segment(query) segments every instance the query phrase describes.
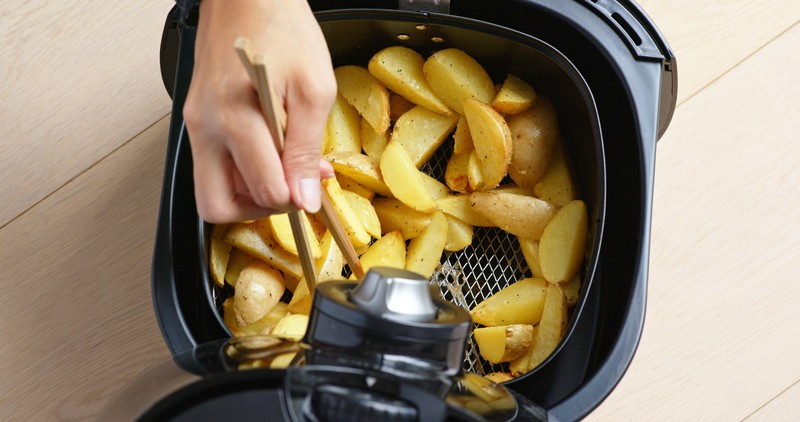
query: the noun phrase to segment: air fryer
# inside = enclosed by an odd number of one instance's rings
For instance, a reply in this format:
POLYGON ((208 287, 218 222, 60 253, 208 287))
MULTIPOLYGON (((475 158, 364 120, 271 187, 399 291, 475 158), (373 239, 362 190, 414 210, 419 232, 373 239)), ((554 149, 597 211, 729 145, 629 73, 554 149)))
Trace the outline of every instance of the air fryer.
MULTIPOLYGON (((563 116, 578 116, 579 122, 567 136, 586 198, 595 221, 581 299, 572 316, 567 336, 551 358, 529 375, 505 384, 508 388, 543 407, 549 417, 560 420, 577 420, 599 405, 621 379, 635 352, 644 321, 655 149, 656 141, 668 126, 675 104, 677 84, 676 61, 664 39, 644 12, 633 1, 553 0, 486 2, 471 0, 444 2, 399 1, 399 6, 394 2, 310 1, 328 41, 335 64, 361 64, 380 47, 398 43, 397 34, 416 34, 421 44, 413 46, 424 54, 432 51, 431 37, 473 53, 495 77, 502 71, 553 81, 544 91, 554 102, 563 126, 563 116), (539 51, 532 55, 513 51, 517 43, 539 51)), ((194 27, 181 27, 173 13, 169 16, 162 41, 162 75, 174 102, 153 266, 153 301, 159 325, 178 366, 188 373, 209 373, 192 350, 230 337, 221 320, 205 267, 205 225, 199 220, 194 204, 191 155, 180 111, 190 82, 193 59, 194 27)))

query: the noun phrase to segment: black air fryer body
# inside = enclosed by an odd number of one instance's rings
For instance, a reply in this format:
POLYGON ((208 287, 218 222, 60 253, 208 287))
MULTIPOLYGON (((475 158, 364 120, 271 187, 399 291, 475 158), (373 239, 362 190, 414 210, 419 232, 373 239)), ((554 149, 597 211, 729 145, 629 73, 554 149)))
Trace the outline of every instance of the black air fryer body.
MULTIPOLYGON (((415 20, 447 21, 448 16, 469 18, 471 22, 486 22, 526 34, 552 46, 573 64, 591 91, 603 142, 602 152, 605 163, 605 210, 602 242, 592 283, 585 295, 581 317, 574 322, 572 334, 554 358, 531 379, 510 381, 506 386, 542 406, 553 420, 579 420, 602 402, 618 383, 631 361, 641 334, 645 311, 653 180, 656 142, 668 125, 675 107, 677 84, 676 61, 663 36, 635 2, 628 0, 509 0, 493 2, 482 0, 449 1, 449 15, 409 10, 415 20)), ((181 26, 171 14, 165 28, 161 54, 164 82, 174 101, 160 213, 153 265, 153 300, 160 327, 178 365, 185 371, 201 375, 211 372, 198 350, 229 337, 212 302, 205 300, 209 293, 202 274, 204 244, 198 234, 198 219, 193 195, 192 162, 181 111, 191 77, 195 28, 181 26)), ((367 19, 397 12, 400 19, 407 19, 409 15, 397 11, 397 1, 311 1, 322 26, 350 19, 367 19)), ((440 13, 443 1, 400 1, 400 6, 416 8, 436 3, 440 13)), ((256 375, 241 375, 241 385, 247 385, 256 375)), ((223 384, 237 385, 233 375, 226 375, 223 384)))

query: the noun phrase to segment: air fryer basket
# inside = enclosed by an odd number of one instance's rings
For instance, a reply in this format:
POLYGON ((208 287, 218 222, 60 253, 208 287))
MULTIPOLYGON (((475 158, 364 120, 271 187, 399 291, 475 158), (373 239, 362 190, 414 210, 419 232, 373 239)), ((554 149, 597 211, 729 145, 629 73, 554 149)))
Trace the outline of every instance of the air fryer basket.
MULTIPOLYGON (((414 12, 361 11, 343 13, 329 12, 318 15, 335 66, 350 64, 365 65, 371 56, 382 48, 392 45, 406 45, 426 56, 439 49, 454 47, 464 50, 485 67, 494 81, 502 81, 509 72, 532 83, 539 93, 553 100, 561 123, 562 135, 573 160, 581 189, 580 195, 590 211, 591 230, 586 262, 584 266, 581 298, 572 309, 570 322, 562 343, 567 341, 581 313, 592 279, 600 247, 604 207, 604 163, 599 124, 591 93, 580 75, 566 58, 548 45, 526 35, 474 20, 444 16, 429 16, 414 12)), ((476 227, 472 245, 459 252, 445 253, 431 281, 440 286, 444 297, 469 310, 487 297, 514 282, 531 274, 514 236, 496 228, 476 227)), ((468 342, 465 369, 481 374, 507 369, 507 365, 485 364, 471 338, 468 342)), ((452 147, 452 141, 444 144, 422 170, 444 182, 444 169, 452 147)), ((222 294, 210 279, 206 266, 202 266, 202 274, 209 289, 210 306, 221 309, 222 294)), ((207 245, 208 231, 204 223, 199 221, 200 245, 207 245)), ((558 353, 558 348, 540 368, 544 368, 558 353)), ((520 378, 536 377, 537 369, 520 378)), ((203 247, 201 263, 208 260, 203 247)), ((546 385, 541 376, 533 382, 546 385)))
MULTIPOLYGON (((530 80, 537 89, 553 99, 577 169, 584 197, 595 221, 580 302, 568 329, 569 340, 561 344, 551 360, 526 378, 508 383, 510 387, 540 402, 557 419, 573 419, 586 414, 609 394, 628 366, 639 340, 644 316, 655 139, 666 129, 674 108, 677 84, 675 59, 657 29, 636 4, 628 0, 611 2, 540 0, 508 0, 503 7, 488 7, 485 1, 463 0, 450 4, 451 14, 479 19, 474 21, 443 15, 382 10, 333 10, 317 14, 330 42, 335 64, 363 63, 380 46, 401 43, 394 37, 401 32, 413 36, 410 44, 423 54, 453 44, 476 56, 497 81, 506 70, 530 80), (499 38, 499 45, 520 43, 526 47, 490 48, 489 38, 499 38), (580 115, 589 119, 576 124, 567 116, 580 115), (508 57, 505 67, 492 60, 496 56, 508 57), (441 36, 443 43, 429 44, 430 36, 441 36), (555 78, 547 72, 566 63, 555 78), (532 56, 518 51, 526 48, 537 50, 532 56), (521 32, 496 27, 484 22, 493 22, 521 32), (418 23, 428 24, 425 30, 416 29, 418 23), (546 75, 547 84, 538 83, 546 75), (603 249, 598 246, 602 233, 603 249)), ((191 156, 180 112, 192 72, 194 28, 183 29, 179 42, 174 18, 168 21, 162 46, 162 73, 174 103, 160 217, 153 261, 153 294, 158 320, 167 343, 181 366, 190 371, 203 372, 180 353, 199 344, 229 336, 217 312, 205 265, 205 225, 198 220, 192 194, 191 156)), ((500 271, 489 276, 488 268, 525 267, 513 244, 487 231, 477 244, 489 246, 486 251, 471 251, 472 257, 488 257, 488 264, 467 258, 466 263, 492 280, 494 289, 517 276, 500 271)), ((392 1, 310 2, 315 10, 349 7, 396 8, 392 1)), ((447 259, 443 279, 447 278, 455 261, 447 259)), ((432 164, 432 173, 442 168, 432 164)))

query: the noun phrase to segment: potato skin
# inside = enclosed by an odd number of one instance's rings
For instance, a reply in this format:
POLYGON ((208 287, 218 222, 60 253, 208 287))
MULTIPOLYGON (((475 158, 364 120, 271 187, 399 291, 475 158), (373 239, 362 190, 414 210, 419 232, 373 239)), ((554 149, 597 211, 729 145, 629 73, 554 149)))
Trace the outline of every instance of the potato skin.
POLYGON ((284 279, 280 272, 263 262, 254 260, 240 272, 234 295, 234 310, 237 324, 241 326, 249 324, 259 320, 272 310, 282 297, 285 289, 284 279))
POLYGON ((533 107, 516 115, 511 115, 506 118, 512 139, 512 150, 508 173, 511 178, 520 186, 532 190, 537 182, 545 173, 552 158, 555 145, 559 140, 559 132, 555 109, 549 100, 540 96, 533 107))

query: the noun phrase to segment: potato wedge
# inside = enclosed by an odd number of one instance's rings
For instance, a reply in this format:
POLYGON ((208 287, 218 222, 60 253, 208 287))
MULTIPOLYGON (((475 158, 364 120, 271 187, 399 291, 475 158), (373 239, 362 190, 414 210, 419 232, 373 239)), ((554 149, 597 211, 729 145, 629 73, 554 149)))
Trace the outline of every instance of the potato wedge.
POLYGON ((445 181, 448 187, 454 191, 462 193, 467 193, 471 192, 470 184, 468 176, 468 167, 471 153, 467 152, 465 153, 453 153, 448 161, 445 172, 445 181))
POLYGON ((486 218, 498 227, 521 238, 538 241, 544 231, 547 224, 556 215, 557 207, 545 201, 533 197, 493 191, 491 192, 474 192, 469 195, 469 202, 472 209, 486 218))
POLYGON ((436 208, 447 214, 457 218, 473 226, 484 227, 496 227, 496 224, 479 212, 474 209, 470 206, 470 195, 462 194, 456 194, 440 199, 436 201, 436 208))
POLYGON ((579 199, 567 204, 559 210, 545 228, 539 244, 539 259, 544 278, 553 283, 568 281, 578 273, 584 256, 588 231, 588 213, 585 203, 579 199))
POLYGON ((507 173, 512 155, 512 142, 511 133, 505 119, 491 107, 482 102, 469 98, 464 101, 463 107, 464 113, 467 120, 475 151, 481 164, 482 182, 480 186, 471 186, 477 190, 487 190, 498 186, 507 173))
POLYGON ((510 193, 520 195, 529 196, 533 196, 532 191, 528 189, 519 186, 513 183, 510 183, 496 187, 491 191, 496 192, 510 193))
POLYGON ((272 336, 293 341, 300 341, 305 334, 308 324, 308 316, 301 314, 288 314, 280 320, 277 323, 270 333, 272 336))
POLYGON ((326 154, 334 152, 360 152, 362 148, 361 134, 361 118, 357 110, 351 105, 347 101, 343 96, 337 95, 336 99, 333 104, 326 123, 322 153, 326 154))
POLYGON ((288 311, 294 314, 300 314, 309 315, 312 305, 313 297, 313 293, 310 292, 304 277, 298 281, 296 288, 288 305, 288 311))
POLYGON ((434 53, 428 57, 423 66, 424 73, 434 93, 448 106, 460 114, 464 115, 463 101, 468 98, 473 98, 488 105, 494 98, 496 94, 494 84, 485 69, 473 58, 462 50, 449 48, 434 53))
MULTIPOLYGON (((273 238, 280 244, 283 249, 295 255, 299 254, 295 240, 288 213, 283 213, 279 214, 274 214, 268 217, 273 238)), ((307 238, 312 254, 315 259, 320 257, 321 253, 319 242, 316 237, 314 230, 310 223, 308 218, 305 213, 301 213, 301 220, 306 229, 307 238)))
POLYGON ((453 154, 460 154, 470 152, 474 149, 473 141, 469 130, 469 126, 465 117, 464 116, 460 116, 456 126, 456 129, 453 135, 454 143, 453 154))
POLYGON ((580 273, 578 273, 568 281, 564 282, 559 282, 558 285, 564 293, 567 306, 570 307, 574 305, 578 302, 580 296, 581 282, 581 277, 580 273))
POLYGON ((516 76, 509 74, 502 85, 499 91, 491 103, 492 107, 502 113, 509 114, 515 114, 526 110, 533 106, 537 100, 537 96, 533 87, 529 84, 516 76))
POLYGON ((484 377, 498 384, 508 381, 513 379, 512 375, 508 372, 493 372, 485 375, 484 377))
POLYGON ((543 276, 539 259, 539 242, 529 240, 522 238, 517 239, 526 262, 534 277, 543 277, 543 276))
POLYGON ((404 239, 410 239, 420 235, 430 223, 432 214, 419 212, 407 206, 395 198, 376 198, 372 203, 381 224, 381 230, 384 235, 394 231, 399 231, 404 239))
POLYGON ((508 365, 513 376, 519 376, 530 371, 546 360, 558 345, 563 336, 567 320, 567 312, 564 294, 558 286, 550 284, 547 290, 541 319, 536 329, 532 346, 525 354, 514 360, 508 365))
POLYGON ((280 272, 264 262, 254 260, 249 263, 240 273, 234 295, 234 309, 237 325, 242 326, 258 321, 273 309, 283 295, 285 288, 283 276, 280 272))
POLYGON ((381 237, 381 225, 374 208, 370 201, 355 193, 343 190, 343 193, 350 206, 366 231, 370 236, 377 239, 381 237))
POLYGON ((416 106, 398 118, 392 130, 390 142, 398 142, 403 146, 417 168, 422 167, 450 134, 458 121, 458 117, 454 115, 440 115, 421 106, 416 106))
POLYGON ((390 92, 390 119, 391 123, 396 122, 402 115, 416 106, 415 104, 409 101, 402 96, 398 94, 390 92))
POLYGON ((447 115, 452 113, 448 107, 434 94, 423 71, 424 59, 420 54, 409 48, 401 46, 390 46, 376 53, 370 60, 368 64, 368 70, 389 89, 401 95, 413 103, 440 114, 447 115))
POLYGON ((361 146, 365 154, 375 160, 379 160, 389 140, 389 135, 388 131, 383 133, 377 133, 365 119, 360 119, 360 134, 361 146))
POLYGON ((447 238, 445 244, 445 251, 459 251, 471 245, 474 232, 473 226, 453 216, 445 214, 448 226, 447 238))
POLYGON ((376 193, 372 191, 356 182, 352 179, 340 173, 335 173, 335 176, 342 189, 348 191, 353 192, 369 200, 373 199, 376 193))
POLYGON ((553 157, 553 151, 556 144, 560 142, 558 124, 555 108, 547 98, 540 98, 533 107, 521 113, 507 117, 507 121, 512 137, 512 154, 508 174, 518 185, 532 190, 545 173, 553 157))
POLYGON ((334 68, 334 73, 337 83, 339 93, 353 106, 357 109, 360 115, 379 133, 386 133, 390 122, 389 113, 389 93, 385 86, 369 73, 365 67, 350 65, 334 68))
POLYGON ((502 289, 478 304, 470 312, 474 322, 487 326, 498 326, 516 324, 537 324, 541 318, 544 306, 548 283, 544 278, 524 278, 502 289))
POLYGON ((213 226, 210 239, 209 252, 210 272, 213 280, 218 287, 223 287, 225 282, 225 275, 230 257, 232 246, 223 240, 224 236, 228 228, 228 224, 218 224, 213 226))
POLYGON ((467 164, 467 177, 469 185, 469 191, 484 189, 485 179, 483 172, 482 164, 476 150, 472 150, 469 154, 469 160, 467 164))
POLYGON ((429 279, 433 274, 440 262, 440 259, 444 250, 447 238, 448 224, 445 214, 439 211, 435 211, 428 226, 421 235, 411 240, 407 249, 405 268, 407 270, 415 272, 429 279))
POLYGON ((283 249, 273 238, 269 225, 268 219, 263 219, 250 223, 236 223, 231 225, 225 235, 224 240, 253 257, 265 262, 282 271, 290 273, 294 277, 299 278, 303 274, 298 256, 292 254, 283 249))
POLYGON ((250 259, 255 259, 248 254, 236 248, 231 248, 230 257, 226 268, 225 277, 225 282, 231 286, 234 287, 241 271, 248 263, 250 259))
POLYGON ((222 306, 223 310, 223 322, 233 336, 262 335, 268 334, 279 320, 288 314, 288 305, 280 301, 263 317, 257 321, 240 327, 236 322, 233 297, 229 297, 224 301, 222 306))
POLYGON ((358 216, 351 207, 344 193, 335 178, 322 179, 322 186, 328 194, 334 209, 341 219, 342 224, 350 239, 355 247, 360 247, 369 244, 371 237, 364 228, 358 216))
POLYGON ((421 174, 427 188, 434 200, 440 199, 450 195, 450 189, 445 185, 438 180, 434 178, 423 172, 419 173, 421 174))
POLYGON ((579 191, 572 169, 570 161, 562 140, 558 140, 555 145, 552 158, 545 172, 532 188, 535 196, 559 206, 562 206, 573 200, 578 199, 579 191))
POLYGON ((474 338, 482 357, 487 361, 491 363, 498 363, 511 361, 526 353, 531 346, 533 338, 533 326, 528 324, 514 324, 510 325, 491 327, 482 327, 476 328, 473 332, 474 338))
POLYGON ((346 261, 342 252, 335 241, 331 232, 327 231, 320 242, 323 253, 321 257, 315 261, 315 266, 319 272, 318 277, 318 282, 342 279, 342 272, 346 261))
POLYGON ((325 155, 324 158, 331 163, 336 173, 343 175, 353 180, 373 192, 386 196, 392 196, 391 192, 384 182, 381 172, 378 160, 373 159, 366 155, 358 153, 346 152, 341 153, 334 153, 325 155))
POLYGON ((386 184, 393 196, 408 206, 420 212, 428 212, 434 210, 434 200, 426 185, 421 172, 415 166, 405 148, 398 141, 391 141, 387 146, 380 160, 380 169, 386 184))
POLYGON ((399 231, 393 231, 376 240, 360 258, 362 266, 365 272, 370 268, 378 266, 383 266, 404 269, 406 261, 406 246, 402 236, 399 231))

